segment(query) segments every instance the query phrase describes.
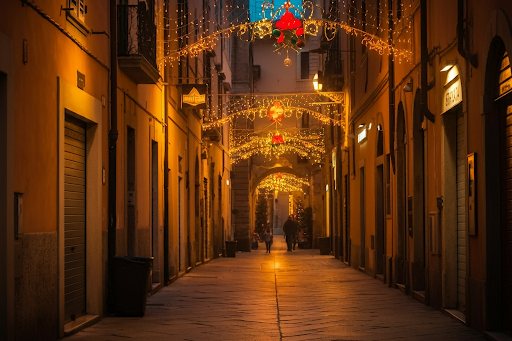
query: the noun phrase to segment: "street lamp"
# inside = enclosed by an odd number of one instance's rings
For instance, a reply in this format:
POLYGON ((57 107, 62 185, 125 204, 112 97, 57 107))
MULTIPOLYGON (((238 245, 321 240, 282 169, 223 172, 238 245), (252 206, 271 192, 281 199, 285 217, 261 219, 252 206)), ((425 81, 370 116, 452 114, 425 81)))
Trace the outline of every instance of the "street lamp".
POLYGON ((323 86, 322 81, 322 71, 318 71, 315 75, 313 79, 313 84, 315 92, 316 91, 322 91, 323 86))
POLYGON ((443 65, 443 66, 440 71, 443 72, 449 71, 451 68, 457 64, 457 60, 446 60, 443 65))
POLYGON ((344 93, 342 92, 337 92, 323 91, 323 76, 322 71, 318 71, 313 78, 313 86, 315 91, 316 91, 322 95, 330 99, 332 102, 327 103, 319 103, 322 104, 329 104, 333 102, 338 104, 342 104, 344 101, 344 93))

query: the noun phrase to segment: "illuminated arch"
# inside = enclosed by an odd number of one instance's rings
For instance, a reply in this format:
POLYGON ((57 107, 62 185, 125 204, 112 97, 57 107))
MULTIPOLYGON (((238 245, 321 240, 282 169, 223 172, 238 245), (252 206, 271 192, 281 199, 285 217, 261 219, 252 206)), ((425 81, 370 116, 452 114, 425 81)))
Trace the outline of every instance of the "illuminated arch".
MULTIPOLYGON (((222 23, 222 25, 229 25, 203 37, 194 42, 176 50, 170 50, 164 58, 166 62, 176 61, 185 56, 195 57, 202 51, 211 50, 216 46, 221 36, 229 38, 233 34, 247 41, 253 41, 257 38, 261 39, 266 37, 277 38, 276 51, 283 48, 287 50, 291 49, 296 51, 300 50, 303 44, 296 44, 300 41, 304 42, 307 35, 316 35, 323 28, 323 33, 327 41, 333 40, 338 30, 343 30, 348 34, 361 37, 361 43, 371 50, 375 50, 380 54, 392 54, 399 61, 412 59, 412 52, 410 46, 406 49, 397 48, 396 44, 400 43, 402 39, 391 42, 367 31, 366 29, 355 27, 355 18, 348 18, 349 22, 313 18, 314 4, 310 1, 304 1, 302 8, 296 8, 286 0, 281 6, 275 8, 273 2, 265 1, 262 5, 262 15, 263 19, 251 22, 222 23), (290 33, 285 40, 280 39, 283 35, 283 28, 278 25, 288 10, 292 8, 295 16, 301 23, 297 33, 295 26, 287 31, 293 31, 294 41, 289 41, 290 33)), ((408 29, 411 19, 401 25, 408 29)), ((178 39, 186 39, 191 38, 186 34, 178 39)), ((377 32, 383 31, 378 23, 377 32)), ((170 47, 170 38, 167 42, 170 47)))
POLYGON ((290 174, 298 178, 304 178, 308 175, 303 174, 295 169, 294 169, 290 167, 274 167, 263 172, 255 178, 253 182, 251 187, 253 193, 261 182, 266 178, 273 175, 278 173, 285 174, 290 174))

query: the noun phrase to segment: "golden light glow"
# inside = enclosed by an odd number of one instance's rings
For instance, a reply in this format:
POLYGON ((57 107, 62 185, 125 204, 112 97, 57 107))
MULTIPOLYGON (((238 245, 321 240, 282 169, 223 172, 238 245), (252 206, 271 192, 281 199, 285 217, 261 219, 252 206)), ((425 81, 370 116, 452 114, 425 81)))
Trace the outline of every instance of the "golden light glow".
POLYGON ((261 118, 268 117, 268 110, 277 101, 282 108, 282 117, 287 118, 294 116, 298 119, 307 114, 324 124, 332 124, 344 128, 345 124, 344 116, 345 110, 345 92, 322 92, 320 93, 282 94, 227 94, 223 96, 223 103, 225 103, 222 110, 215 108, 208 108, 205 117, 203 124, 203 130, 206 130, 222 126, 227 123, 232 123, 237 118, 242 117, 254 121, 257 117, 261 118), (221 112, 226 112, 226 115, 221 115, 221 112))
MULTIPOLYGON (((295 17, 301 17, 304 31, 303 35, 316 35, 323 26, 323 34, 327 40, 333 40, 339 30, 360 38, 360 42, 370 50, 376 51, 380 54, 393 54, 393 58, 399 62, 412 60, 412 20, 414 12, 411 3, 407 6, 401 4, 401 19, 393 19, 393 26, 391 43, 387 42, 389 34, 387 25, 388 15, 387 3, 379 2, 379 7, 367 2, 365 10, 354 5, 348 0, 342 0, 333 8, 320 9, 309 1, 305 1, 301 8, 294 8, 295 17), (313 19, 313 9, 321 10, 320 17, 328 19, 313 19)), ((234 5, 228 1, 221 9, 214 3, 215 13, 223 13, 219 16, 212 16, 208 11, 197 17, 194 13, 176 11, 177 15, 174 19, 168 18, 164 23, 164 29, 176 28, 176 35, 169 34, 165 39, 166 50, 164 59, 166 63, 179 60, 183 56, 195 57, 202 51, 213 49, 221 39, 228 39, 235 34, 245 41, 252 41, 258 38, 262 39, 266 37, 272 38, 273 26, 273 21, 283 13, 286 3, 275 10, 273 2, 265 1, 261 6, 262 19, 258 21, 246 22, 241 20, 239 14, 244 10, 248 11, 244 4, 234 5), (183 29, 188 25, 190 29, 183 29), (175 47, 181 45, 180 49, 175 47)), ((297 50, 294 44, 288 45, 283 48, 297 50)))
POLYGON ((258 192, 288 192, 303 191, 303 186, 309 186, 309 181, 305 178, 300 178, 292 174, 286 173, 275 173, 270 175, 261 181, 257 187, 258 192))
POLYGON ((293 153, 310 160, 315 163, 320 163, 325 152, 324 135, 323 127, 318 129, 306 129, 298 131, 282 131, 276 132, 283 136, 283 143, 272 143, 272 139, 277 133, 273 131, 268 131, 261 133, 241 133, 236 129, 230 130, 230 147, 229 154, 231 158, 231 163, 235 163, 241 160, 245 160, 254 155, 262 155, 268 159, 272 159, 277 158, 286 153, 293 153))

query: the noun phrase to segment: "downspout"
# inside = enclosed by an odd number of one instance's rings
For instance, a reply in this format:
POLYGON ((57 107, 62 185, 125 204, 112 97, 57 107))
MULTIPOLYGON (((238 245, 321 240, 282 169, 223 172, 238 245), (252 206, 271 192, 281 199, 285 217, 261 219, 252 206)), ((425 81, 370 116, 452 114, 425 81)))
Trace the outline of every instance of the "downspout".
POLYGON ((164 113, 165 117, 164 120, 165 124, 164 135, 164 183, 164 222, 163 237, 164 267, 164 286, 168 283, 170 277, 169 270, 169 180, 168 157, 168 93, 169 89, 168 82, 168 68, 166 65, 164 68, 164 113))
MULTIPOLYGON (((393 90, 395 86, 394 75, 394 54, 391 49, 388 59, 388 66, 389 72, 388 79, 389 91, 388 89, 389 97, 389 117, 388 115, 389 123, 389 146, 392 169, 395 175, 395 152, 394 154, 395 146, 395 98, 393 90)), ((392 45, 393 43, 393 30, 394 30, 392 6, 394 1, 388 0, 388 8, 390 9, 388 15, 389 44, 392 45)))
MULTIPOLYGON (((395 87, 394 82, 394 58, 393 51, 390 52, 388 59, 388 65, 389 73, 388 77, 389 87, 389 117, 388 115, 389 123, 389 139, 390 161, 393 172, 393 174, 396 174, 395 159, 395 100, 393 88, 395 87)), ((393 0, 388 0, 388 6, 389 10, 388 17, 388 27, 389 35, 388 40, 391 45, 393 41, 393 31, 394 27, 393 22, 393 16, 392 8, 393 0)), ((392 245, 391 256, 388 261, 388 266, 389 272, 388 276, 389 280, 389 287, 391 287, 395 281, 393 275, 393 258, 394 250, 392 245)), ((390 240, 394 240, 393 234, 390 240)))
POLYGON ((110 83, 111 101, 110 105, 111 115, 111 127, 109 133, 109 170, 108 193, 108 262, 108 310, 111 314, 115 312, 115 295, 114 280, 115 276, 114 271, 113 260, 116 255, 116 237, 117 213, 116 206, 117 202, 116 191, 116 175, 117 169, 116 165, 117 155, 117 141, 118 137, 117 122, 117 5, 116 0, 110 0, 110 83))
POLYGON ((421 25, 421 35, 420 39, 421 43, 421 109, 424 116, 433 123, 435 122, 435 116, 429 111, 428 106, 428 72, 428 54, 427 31, 427 0, 421 0, 421 15, 420 19, 421 25))
POLYGON ((478 58, 477 54, 472 54, 464 49, 464 37, 465 39, 464 32, 464 0, 458 0, 457 25, 457 32, 458 52, 465 60, 469 61, 472 66, 476 69, 478 66, 478 58))

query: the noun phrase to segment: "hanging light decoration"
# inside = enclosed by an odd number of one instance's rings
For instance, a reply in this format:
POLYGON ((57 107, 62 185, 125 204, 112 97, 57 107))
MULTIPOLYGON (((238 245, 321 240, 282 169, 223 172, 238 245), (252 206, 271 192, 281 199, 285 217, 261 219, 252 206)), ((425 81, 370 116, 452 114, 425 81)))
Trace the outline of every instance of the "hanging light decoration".
MULTIPOLYGON (((305 33, 302 21, 290 12, 290 8, 295 7, 288 1, 282 6, 285 10, 284 14, 281 17, 275 24, 275 28, 272 33, 272 34, 277 40, 274 46, 279 49, 286 48, 287 52, 287 56, 284 62, 285 66, 290 66, 292 62, 288 55, 288 47, 296 51, 300 50, 305 44, 305 33)), ((303 20, 303 14, 297 11, 300 16, 303 20)))
MULTIPOLYGON (((235 11, 245 8, 245 4, 226 4, 222 10, 227 12, 222 22, 209 19, 205 16, 197 21, 188 25, 194 25, 194 29, 183 30, 184 33, 176 38, 169 34, 165 38, 165 44, 166 48, 162 62, 166 63, 177 61, 184 56, 196 57, 200 52, 213 49, 220 40, 235 35, 246 41, 253 41, 257 38, 274 37, 278 49, 284 48, 298 51, 306 44, 305 35, 316 35, 323 26, 323 35, 327 41, 333 40, 339 30, 343 30, 348 34, 360 38, 360 42, 370 50, 376 51, 380 54, 393 54, 393 58, 400 63, 403 61, 412 62, 412 23, 414 16, 414 9, 411 2, 408 6, 401 4, 402 17, 393 20, 392 25, 404 29, 388 31, 392 34, 391 41, 387 39, 388 26, 383 24, 383 19, 389 10, 386 2, 382 6, 370 8, 364 12, 351 4, 349 0, 337 0, 339 10, 334 15, 326 9, 316 17, 323 19, 313 18, 313 11, 315 7, 311 1, 304 1, 299 8, 294 6, 287 0, 284 4, 276 9, 273 1, 263 1, 261 8, 262 15, 261 20, 245 22, 235 15, 231 15, 235 11), (192 37, 198 29, 202 34, 198 37, 192 37), (191 41, 186 44, 176 44, 184 41, 191 41), (297 20, 302 23, 297 27, 297 20), (281 20, 280 26, 275 25, 281 20)), ((184 13, 173 19, 165 19, 163 25, 164 29, 181 28, 189 19, 189 13, 184 13)), ((367 2, 366 7, 373 6, 367 2)), ((292 62, 287 57, 287 63, 292 62)))
POLYGON ((241 160, 245 160, 254 155, 261 155, 270 160, 275 159, 286 153, 293 153, 310 160, 314 163, 320 163, 325 152, 324 128, 317 128, 315 129, 306 129, 298 131, 289 131, 253 133, 241 132, 236 129, 230 129, 230 144, 229 155, 231 159, 231 163, 236 163, 241 160))
POLYGON ((271 106, 267 110, 270 121, 275 122, 281 122, 283 118, 284 112, 284 108, 281 102, 279 101, 274 101, 271 106))
POLYGON ((284 143, 284 139, 282 135, 278 133, 276 133, 276 134, 272 136, 271 143, 271 145, 276 146, 284 143))
POLYGON ((286 173, 275 173, 270 175, 265 178, 258 184, 257 189, 260 192, 289 192, 302 191, 304 186, 309 186, 309 183, 306 178, 302 178, 292 174, 286 173))

